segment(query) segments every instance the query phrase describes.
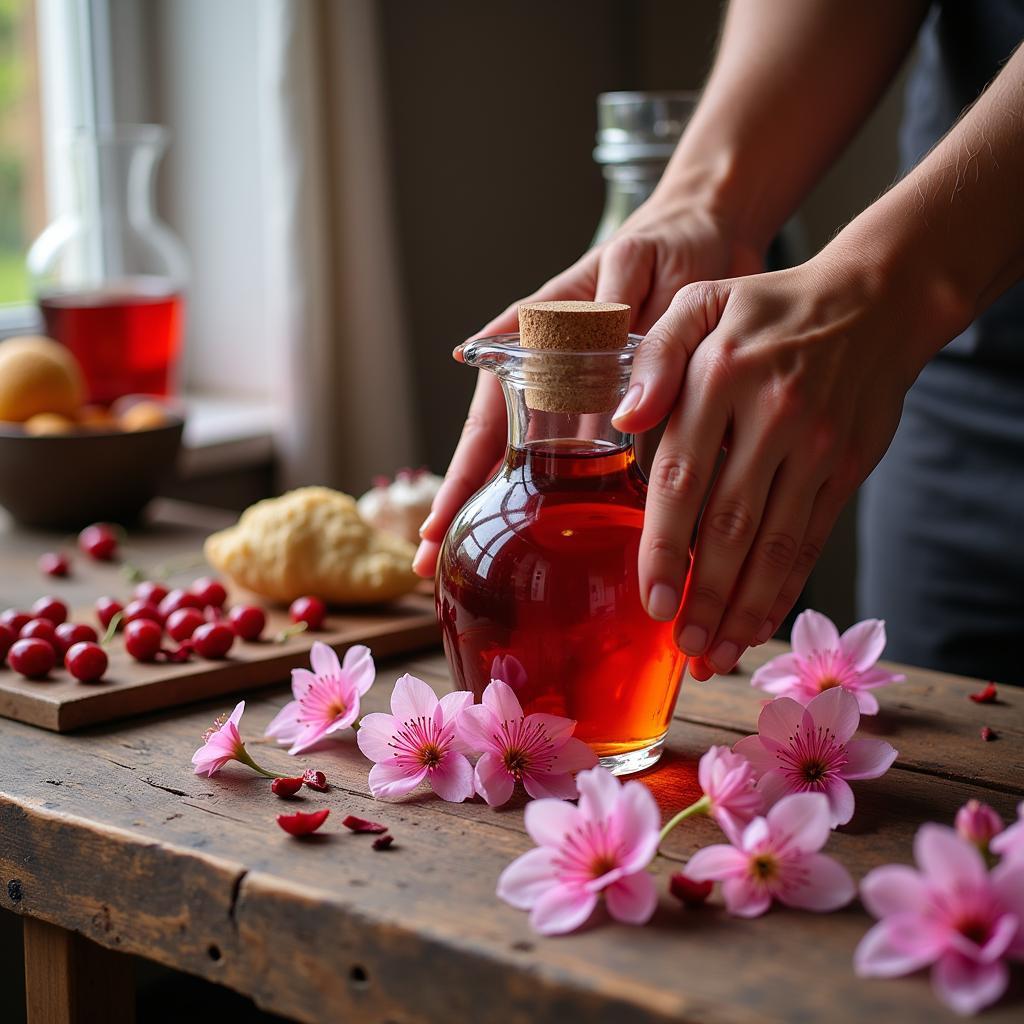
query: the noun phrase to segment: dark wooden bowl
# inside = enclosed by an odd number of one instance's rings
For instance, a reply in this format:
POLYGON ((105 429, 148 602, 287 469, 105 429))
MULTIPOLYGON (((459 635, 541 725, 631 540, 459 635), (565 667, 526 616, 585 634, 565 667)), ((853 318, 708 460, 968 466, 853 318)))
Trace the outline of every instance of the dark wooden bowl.
POLYGON ((31 437, 12 424, 0 424, 0 503, 20 524, 57 529, 76 529, 98 521, 128 523, 136 520, 147 503, 154 497, 162 480, 173 471, 181 444, 183 420, 174 416, 166 426, 132 432, 89 432, 31 437))

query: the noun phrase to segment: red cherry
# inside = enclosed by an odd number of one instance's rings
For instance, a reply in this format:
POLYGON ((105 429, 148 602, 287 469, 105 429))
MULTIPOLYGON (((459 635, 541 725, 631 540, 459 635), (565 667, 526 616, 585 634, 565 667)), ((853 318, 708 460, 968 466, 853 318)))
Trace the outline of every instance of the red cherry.
POLYGON ((309 630, 318 631, 323 623, 326 613, 326 606, 320 598, 313 596, 302 596, 291 603, 289 613, 292 623, 305 622, 309 630))
POLYGON ((123 621, 127 623, 141 619, 147 619, 163 625, 164 619, 157 607, 150 603, 137 599, 130 602, 123 610, 123 621))
POLYGON ((200 599, 204 607, 222 608, 227 598, 226 588, 216 579, 211 577, 203 577, 196 580, 190 588, 190 592, 200 599))
POLYGON ((20 631, 32 618, 30 614, 19 609, 7 608, 0 616, 0 624, 7 626, 17 635, 20 631))
POLYGON ((166 628, 169 635, 172 639, 179 643, 189 639, 198 627, 204 624, 205 620, 202 612, 193 608, 180 608, 169 615, 166 621, 166 628))
POLYGON ((155 581, 148 580, 139 583, 134 590, 134 597, 138 600, 152 605, 156 608, 168 594, 168 588, 155 581))
POLYGON ((57 625, 67 621, 68 609, 64 602, 50 595, 39 598, 32 606, 33 617, 47 619, 57 625))
POLYGON ((194 608, 202 611, 203 605, 199 598, 193 594, 180 588, 170 590, 158 606, 160 614, 166 619, 171 613, 182 608, 194 608))
POLYGON ((142 662, 153 661, 160 650, 162 639, 162 629, 158 623, 150 619, 136 619, 126 625, 124 630, 125 648, 128 654, 136 660, 142 662))
POLYGON ((56 657, 53 646, 45 640, 36 638, 26 638, 15 641, 8 653, 8 663, 12 669, 28 679, 40 679, 47 676, 56 663, 56 657))
POLYGON ((68 557, 61 553, 48 552, 41 555, 38 561, 38 567, 43 574, 53 577, 65 577, 69 574, 70 568, 70 561, 68 557))
POLYGON ((118 546, 118 536, 114 529, 108 524, 99 523, 87 527, 81 531, 78 537, 78 543, 81 550, 95 559, 101 561, 109 561, 116 555, 118 546))
POLYGON ((266 616, 264 610, 254 605, 242 605, 232 608, 228 616, 231 627, 242 640, 251 642, 259 639, 266 625, 266 616))
POLYGON ((93 642, 80 642, 73 645, 68 651, 65 657, 65 666, 76 679, 83 682, 93 682, 101 679, 108 667, 108 657, 102 647, 93 642))
POLYGON ((95 605, 96 615, 104 630, 108 628, 115 615, 124 611, 122 604, 113 597, 105 596, 98 599, 95 605))
POLYGON ((90 626, 85 624, 64 622, 56 627, 54 644, 57 649, 58 656, 66 656, 67 651, 76 644, 86 642, 96 643, 98 639, 96 631, 90 626))
POLYGON ((201 657, 212 660, 222 658, 227 654, 234 642, 235 634, 228 626, 220 622, 208 622, 198 627, 193 634, 191 640, 193 648, 201 657))
POLYGON ((51 620, 42 618, 33 618, 20 630, 19 639, 40 639, 49 644, 57 655, 59 644, 56 638, 56 628, 51 620))
POLYGON ((0 624, 0 664, 3 664, 9 650, 17 638, 17 634, 8 626, 0 624))

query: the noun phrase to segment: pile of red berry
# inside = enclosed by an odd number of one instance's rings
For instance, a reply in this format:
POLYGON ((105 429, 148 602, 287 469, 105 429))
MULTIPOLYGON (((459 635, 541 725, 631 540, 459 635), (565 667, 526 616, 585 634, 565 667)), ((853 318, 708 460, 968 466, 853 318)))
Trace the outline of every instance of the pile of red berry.
POLYGON ((5 660, 14 671, 29 679, 43 679, 60 663, 77 679, 86 683, 101 679, 108 666, 107 654, 99 644, 96 631, 87 624, 67 622, 68 608, 57 597, 45 596, 36 601, 29 612, 9 608, 0 615, 0 665, 5 660))

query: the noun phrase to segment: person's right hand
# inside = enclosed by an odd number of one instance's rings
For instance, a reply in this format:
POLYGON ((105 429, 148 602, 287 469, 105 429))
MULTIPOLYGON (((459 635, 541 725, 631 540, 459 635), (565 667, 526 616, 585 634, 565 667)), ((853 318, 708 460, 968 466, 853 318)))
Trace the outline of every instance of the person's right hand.
MULTIPOLYGON (((761 270, 762 258, 753 246, 739 242, 723 219, 702 205, 658 198, 657 194, 634 213, 612 238, 586 253, 581 259, 525 299, 517 300, 473 337, 512 332, 518 329, 518 306, 524 302, 555 300, 590 300, 627 303, 631 308, 631 330, 643 334, 665 313, 677 291, 690 282, 746 275, 761 270)), ((500 384, 493 374, 481 371, 463 431, 445 477, 420 532, 422 539, 414 561, 414 570, 423 577, 433 577, 441 541, 458 510, 492 474, 506 447, 507 417, 500 384)))

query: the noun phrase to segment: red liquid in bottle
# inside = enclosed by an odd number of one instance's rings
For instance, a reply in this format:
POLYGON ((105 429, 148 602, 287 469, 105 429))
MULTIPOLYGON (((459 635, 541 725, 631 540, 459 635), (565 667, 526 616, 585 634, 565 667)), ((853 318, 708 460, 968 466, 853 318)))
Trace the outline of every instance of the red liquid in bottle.
POLYGON ((661 741, 671 721, 685 659, 673 640, 674 623, 653 622, 641 605, 637 567, 646 487, 630 448, 614 448, 574 440, 541 442, 510 450, 499 474, 460 512, 442 548, 436 598, 446 651, 458 685, 479 697, 494 674, 514 687, 526 713, 544 712, 576 719, 576 734, 604 757, 640 750, 661 741))
POLYGON ((111 290, 44 296, 38 301, 44 317, 46 333, 69 348, 83 368, 89 402, 107 405, 124 394, 168 395, 180 342, 183 300, 179 293, 152 293, 139 289, 111 290))

